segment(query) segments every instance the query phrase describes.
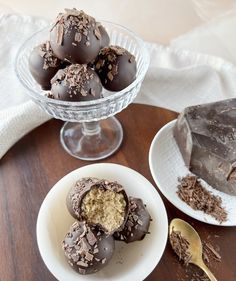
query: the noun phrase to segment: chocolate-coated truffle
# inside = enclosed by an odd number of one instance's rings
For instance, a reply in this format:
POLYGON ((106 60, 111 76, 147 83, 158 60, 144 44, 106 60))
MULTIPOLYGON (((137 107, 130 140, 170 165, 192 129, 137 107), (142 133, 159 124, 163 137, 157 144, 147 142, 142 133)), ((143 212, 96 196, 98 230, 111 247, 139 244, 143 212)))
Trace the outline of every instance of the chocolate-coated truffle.
POLYGON ((108 34, 106 30, 101 24, 102 23, 97 22, 97 25, 101 35, 101 46, 99 47, 103 48, 109 45, 110 41, 109 35, 108 34))
POLYGON ((52 28, 50 34, 50 42, 53 50, 57 57, 63 60, 65 59, 73 63, 87 64, 95 59, 101 47, 101 36, 100 31, 98 27, 94 18, 88 15, 81 11, 74 9, 65 9, 65 13, 60 13, 57 18, 55 23, 52 28))
POLYGON ((91 224, 99 226, 105 233, 111 234, 122 229, 126 221, 128 215, 129 205, 129 201, 126 193, 124 189, 121 185, 116 182, 112 182, 105 180, 100 180, 87 178, 83 178, 77 182, 75 186, 72 187, 68 194, 67 199, 67 206, 70 213, 76 218, 81 221, 85 220, 86 221, 91 224))
POLYGON ((62 243, 62 247, 65 255, 70 266, 76 271, 81 274, 89 274, 94 273, 98 271, 104 267, 110 260, 113 254, 115 245, 113 236, 108 236, 101 231, 97 228, 89 225, 84 222, 75 222, 70 228, 69 232, 66 235, 62 243))
POLYGON ((41 44, 33 49, 30 55, 29 60, 29 68, 31 73, 34 78, 41 86, 43 90, 49 90, 51 89, 51 85, 50 81, 51 79, 62 66, 61 62, 54 54, 51 48, 49 41, 45 43, 41 44))
POLYGON ((148 232, 148 231, 150 224, 151 217, 141 199, 132 197, 129 197, 129 204, 130 208, 128 218, 124 227, 120 232, 115 232, 114 235, 115 239, 118 240, 128 243, 140 240, 142 240, 148 232))
POLYGON ((107 90, 114 91, 119 91, 125 88, 129 85, 135 80, 136 74, 136 63, 135 58, 133 55, 123 48, 118 46, 109 46, 104 48, 100 50, 99 54, 95 62, 95 69, 99 76, 101 80, 102 84, 107 90))
POLYGON ((88 101, 97 99, 101 98, 102 86, 99 78, 95 71, 85 65, 73 64, 63 69, 59 70, 56 74, 51 81, 52 86, 51 89, 51 93, 55 99, 67 101, 88 101))

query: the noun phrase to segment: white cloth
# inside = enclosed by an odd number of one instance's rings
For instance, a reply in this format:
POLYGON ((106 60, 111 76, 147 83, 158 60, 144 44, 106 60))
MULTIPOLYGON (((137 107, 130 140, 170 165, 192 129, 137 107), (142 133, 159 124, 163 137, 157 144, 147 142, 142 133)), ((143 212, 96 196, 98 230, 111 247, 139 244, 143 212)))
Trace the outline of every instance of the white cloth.
MULTIPOLYGON (((163 107, 179 112, 187 106, 192 105, 219 100, 232 97, 236 97, 236 70, 235 66, 219 58, 192 52, 186 50, 176 49, 155 44, 147 44, 151 57, 151 61, 149 69, 139 94, 135 102, 163 107)), ((16 54, 18 49, 27 37, 38 30, 47 25, 46 21, 28 16, 16 15, 0 15, 0 33, 2 39, 0 43, 0 147, 0 158, 4 155, 9 148, 23 136, 36 127, 50 119, 50 117, 31 101, 27 95, 25 90, 16 77, 14 70, 14 63, 16 54)))

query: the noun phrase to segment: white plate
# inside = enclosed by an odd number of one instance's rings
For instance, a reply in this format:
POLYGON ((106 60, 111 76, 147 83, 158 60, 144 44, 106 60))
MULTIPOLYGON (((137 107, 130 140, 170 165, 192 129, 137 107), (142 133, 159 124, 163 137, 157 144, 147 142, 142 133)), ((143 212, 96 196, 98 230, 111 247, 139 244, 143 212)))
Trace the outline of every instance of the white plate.
POLYGON ((155 136, 152 142, 149 153, 149 166, 154 180, 162 193, 173 205, 188 215, 200 221, 214 225, 229 226, 236 226, 236 197, 228 195, 213 188, 201 179, 201 182, 204 187, 215 195, 219 195, 222 199, 222 204, 225 208, 228 214, 228 221, 220 223, 211 216, 206 214, 201 211, 194 210, 179 198, 177 194, 176 194, 178 182, 178 177, 183 177, 190 173, 184 162, 173 135, 173 128, 176 120, 173 120, 160 129, 155 136))
POLYGON ((40 253, 46 265, 53 275, 60 281, 99 280, 141 281, 147 277, 157 265, 164 251, 167 239, 168 231, 168 224, 166 210, 161 198, 156 190, 150 182, 139 173, 129 168, 115 164, 108 164, 102 163, 89 165, 78 169, 70 173, 61 179, 48 193, 42 204, 38 215, 37 226, 37 240, 40 253), (73 270, 67 263, 61 248, 61 243, 70 226, 74 220, 70 215, 67 210, 65 201, 68 191, 80 177, 91 177, 104 178, 110 180, 116 180, 124 186, 128 195, 141 198, 147 206, 153 220, 150 226, 150 230, 151 234, 147 235, 144 240, 127 244, 116 241, 116 247, 114 255, 109 264, 99 272, 91 275, 80 275, 73 270))

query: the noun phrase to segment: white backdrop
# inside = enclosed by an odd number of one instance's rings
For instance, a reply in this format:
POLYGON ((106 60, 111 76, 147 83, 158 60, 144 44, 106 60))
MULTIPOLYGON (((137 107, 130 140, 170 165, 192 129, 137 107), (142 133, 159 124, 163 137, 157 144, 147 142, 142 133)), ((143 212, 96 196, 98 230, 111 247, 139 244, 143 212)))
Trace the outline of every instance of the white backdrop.
POLYGON ((201 23, 201 19, 197 15, 191 0, 108 0, 42 0, 38 1, 28 0, 0 0, 0 5, 4 6, 5 10, 8 8, 16 12, 52 19, 61 11, 65 8, 74 7, 81 9, 97 18, 108 20, 124 25, 137 33, 146 40, 166 44, 172 39, 188 31, 197 26, 201 23))

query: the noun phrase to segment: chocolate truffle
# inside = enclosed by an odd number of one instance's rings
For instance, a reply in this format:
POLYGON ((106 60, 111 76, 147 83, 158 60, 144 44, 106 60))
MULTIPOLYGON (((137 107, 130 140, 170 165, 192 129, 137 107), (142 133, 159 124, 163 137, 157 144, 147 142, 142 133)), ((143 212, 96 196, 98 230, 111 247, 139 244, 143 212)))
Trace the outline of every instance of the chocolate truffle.
POLYGON ((29 60, 29 68, 31 73, 34 78, 41 86, 43 90, 49 90, 51 89, 51 85, 50 81, 51 79, 62 66, 61 62, 54 54, 51 48, 49 41, 45 43, 41 44, 33 49, 30 55, 29 60))
POLYGON ((236 109, 236 99, 223 100, 223 101, 188 107, 180 114, 174 127, 174 136, 185 163, 191 172, 204 180, 214 188, 231 195, 236 196, 236 109))
POLYGON ((100 48, 103 48, 109 45, 110 41, 109 35, 108 34, 106 30, 101 24, 102 23, 97 22, 97 26, 100 32, 101 36, 101 43, 100 48))
POLYGON ((98 271, 104 267, 109 262, 112 257, 115 247, 114 238, 105 234, 96 227, 90 226, 84 222, 75 222, 70 228, 69 232, 66 235, 62 243, 62 247, 65 255, 70 266, 76 271, 81 274, 89 274, 94 273, 98 271))
POLYGON ((124 241, 124 242, 128 243, 136 241, 142 240, 148 232, 149 227, 151 218, 149 213, 145 207, 142 200, 138 198, 130 197, 129 198, 129 204, 130 208, 129 211, 128 218, 123 229, 123 230, 114 233, 114 236, 116 240, 124 241))
POLYGON ((112 182, 105 180, 99 180, 92 178, 83 178, 77 182, 75 186, 72 187, 68 194, 67 199, 67 206, 70 213, 76 218, 81 221, 85 220, 90 224, 99 226, 105 233, 112 234, 117 231, 122 229, 127 219, 129 207, 129 201, 126 193, 124 189, 121 185, 116 182, 112 182))
POLYGON ((99 54, 95 62, 95 69, 99 76, 101 80, 102 84, 107 90, 114 91, 119 91, 125 88, 129 85, 135 80, 136 74, 136 63, 135 58, 133 55, 123 48, 118 46, 109 46, 104 48, 100 50, 99 54))
POLYGON ((81 11, 74 9, 65 9, 65 13, 60 13, 57 18, 55 23, 52 28, 50 34, 50 41, 53 51, 56 55, 56 56, 62 60, 67 60, 73 63, 86 64, 94 60, 98 54, 101 47, 101 36, 100 31, 98 27, 94 18, 88 15, 81 11))
POLYGON ((52 86, 51 89, 51 93, 55 99, 67 101, 88 101, 97 99, 101 98, 102 86, 99 78, 95 71, 89 67, 85 65, 76 64, 72 64, 64 69, 59 70, 56 74, 51 81, 52 86))

